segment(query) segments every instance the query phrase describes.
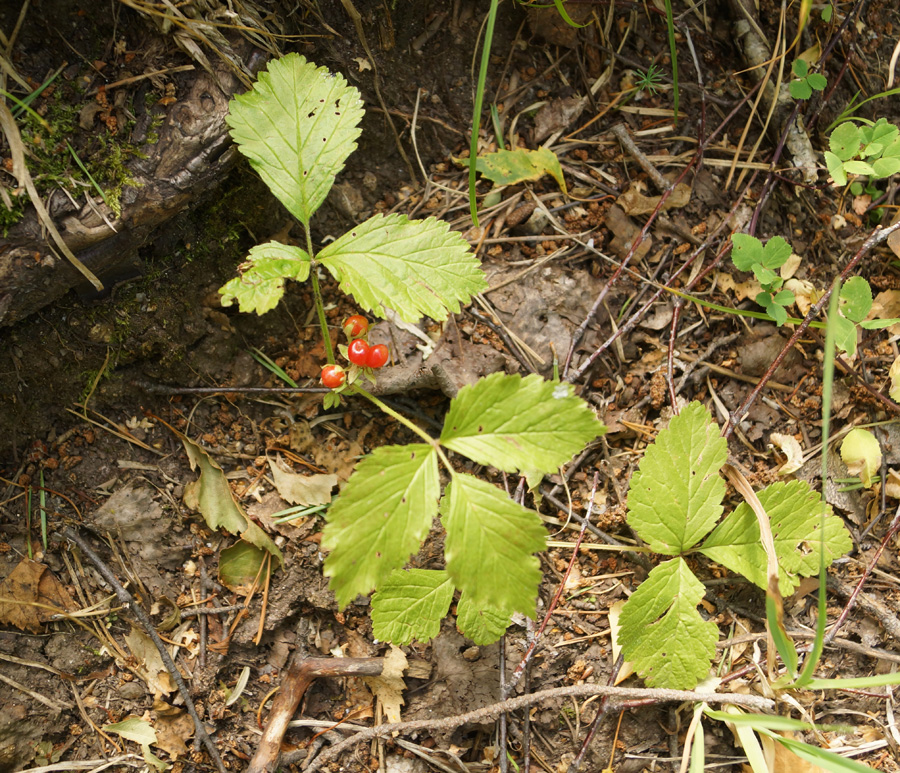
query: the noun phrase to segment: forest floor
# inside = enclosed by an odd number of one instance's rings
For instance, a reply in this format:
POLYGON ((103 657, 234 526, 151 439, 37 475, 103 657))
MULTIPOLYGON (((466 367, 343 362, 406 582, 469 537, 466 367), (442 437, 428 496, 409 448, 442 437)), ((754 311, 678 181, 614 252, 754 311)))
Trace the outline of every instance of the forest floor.
MULTIPOLYGON (((453 362, 457 386, 491 373, 578 371, 577 388, 609 430, 526 500, 549 526, 538 613, 566 583, 515 695, 567 686, 612 683, 616 659, 609 612, 638 588, 651 565, 620 548, 639 545, 627 522, 628 484, 647 447, 686 402, 701 401, 722 427, 735 418, 728 454, 755 488, 793 476, 820 488, 823 453, 829 469, 825 496, 852 536, 853 548, 829 568, 828 620, 835 623, 852 590, 888 539, 854 607, 825 650, 818 676, 856 677, 896 671, 900 658, 900 563, 890 525, 898 506, 889 488, 841 487, 840 438, 853 427, 878 423, 884 471, 900 467, 897 405, 887 396, 900 327, 861 331, 858 352, 838 362, 832 401, 831 445, 822 450, 823 334, 812 327, 788 346, 794 327, 684 301, 659 287, 682 289, 718 307, 759 312, 752 275, 737 270, 728 255, 730 233, 750 229, 764 241, 780 235, 792 245, 798 304, 787 311, 800 319, 874 232, 897 215, 895 177, 857 195, 830 183, 823 159, 832 124, 849 106, 886 92, 900 25, 900 10, 892 0, 816 4, 797 42, 798 11, 763 0, 755 23, 763 40, 796 46, 774 58, 770 78, 789 81, 791 61, 806 51, 828 81, 798 108, 817 170, 783 148, 784 114, 757 98, 755 70, 736 43, 735 10, 723 1, 676 8, 677 112, 665 13, 651 4, 567 3, 582 28, 566 24, 556 11, 503 3, 490 60, 480 150, 547 147, 559 159, 565 187, 550 174, 502 187, 479 181, 479 226, 469 214, 467 168, 475 56, 488 3, 401 3, 360 3, 366 46, 340 3, 317 15, 306 6, 300 52, 361 88, 368 108, 359 147, 312 227, 320 244, 376 212, 439 217, 464 236, 483 263, 490 289, 444 326, 424 319, 418 330, 453 362), (567 572, 596 474, 591 527, 567 572), (801 450, 793 473, 779 475, 789 446, 772 433, 793 437, 801 450), (384 102, 375 94, 372 55, 384 102)), ((215 768, 206 747, 195 748, 196 725, 143 625, 71 534, 93 550, 159 630, 225 767, 242 770, 256 753, 273 697, 294 657, 382 657, 391 650, 373 637, 368 598, 340 610, 322 572, 322 512, 272 520, 291 506, 274 469, 347 481, 360 458, 381 445, 415 440, 411 432, 357 399, 326 413, 320 393, 294 394, 259 360, 262 354, 302 386, 316 386, 324 356, 309 286, 292 284, 279 307, 260 318, 220 306, 218 291, 251 247, 296 225, 245 165, 239 165, 215 198, 160 236, 142 275, 121 283, 107 299, 85 300, 74 295, 0 333, 3 429, 0 466, 0 771, 141 768, 148 764, 139 744, 104 727, 132 718, 144 719, 157 733, 152 752, 176 771, 215 768), (184 500, 197 474, 178 432, 223 470, 236 500, 282 549, 285 564, 237 591, 220 582, 220 556, 235 536, 211 527, 184 500)), ((606 703, 596 696, 549 697, 507 715, 504 744, 494 719, 456 725, 439 721, 499 702, 502 687, 535 636, 537 625, 516 616, 501 643, 478 647, 458 633, 452 615, 432 642, 407 646, 400 718, 434 725, 355 745, 325 769, 407 771, 523 770, 584 771, 679 770, 693 710, 689 702, 606 703)), ((766 695, 766 595, 755 586, 696 555, 689 562, 707 589, 701 609, 721 630, 713 669, 727 691, 766 695)), ((839 728, 796 736, 881 771, 900 771, 892 690, 795 691, 779 711, 839 728)), ((396 709, 382 684, 351 678, 315 680, 282 744, 282 769, 304 770, 323 761, 335 744, 396 709)), ((393 348, 380 388, 390 406, 432 434, 440 428, 449 397, 420 378, 416 335, 383 321, 373 332, 393 348)), ((898 253, 879 243, 852 272, 869 281, 882 317, 900 317, 898 253)), ((709 770, 746 770, 747 753, 725 723, 706 721, 703 742, 709 770)), ((104 41, 111 71, 140 41, 146 18, 115 2, 116 22, 104 41)), ((818 583, 806 581, 785 602, 785 627, 801 643, 815 630, 818 583)), ((329 278, 322 286, 336 340, 343 318, 358 311, 329 278)), ((900 99, 875 97, 853 115, 900 124, 900 99)), ((412 565, 440 569, 443 537, 437 522, 412 565)), ((40 46, 42 16, 24 16, 20 46, 40 46)), ((815 770, 777 745, 771 771, 815 770)), ((479 467, 482 478, 513 490, 519 479, 479 467)), ((39 57, 12 49, 18 67, 39 57)), ((72 2, 67 24, 87 23, 72 2)), ((171 64, 190 60, 173 48, 171 64)))

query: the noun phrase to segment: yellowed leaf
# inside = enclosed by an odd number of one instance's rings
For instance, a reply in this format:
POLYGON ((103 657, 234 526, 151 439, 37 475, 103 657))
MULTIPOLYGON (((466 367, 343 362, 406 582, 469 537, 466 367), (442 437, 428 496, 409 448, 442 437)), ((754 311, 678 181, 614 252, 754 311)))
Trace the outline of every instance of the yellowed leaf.
MULTIPOLYGON (((612 604, 608 611, 608 620, 610 628, 613 662, 617 662, 621 651, 621 647, 619 643, 619 635, 620 631, 619 618, 622 610, 625 604, 625 600, 619 600, 612 604)), ((619 684, 634 673, 634 669, 633 664, 629 661, 624 661, 615 680, 615 685, 619 684)))
POLYGON ((275 487, 283 499, 291 504, 298 505, 315 505, 326 504, 331 501, 331 491, 337 485, 338 477, 334 474, 321 474, 305 475, 285 470, 275 461, 270 459, 269 464, 272 474, 275 487))
POLYGON ((406 687, 401 675, 407 670, 407 659, 401 648, 391 644, 391 650, 385 657, 384 668, 380 676, 365 678, 365 682, 380 702, 388 722, 401 722, 401 715, 400 708, 404 703, 402 695, 406 687))
POLYGON ((142 630, 133 626, 125 638, 126 643, 137 661, 136 671, 154 696, 171 693, 176 689, 176 685, 162 661, 161 655, 150 637, 142 630))
POLYGON ((778 470, 778 475, 787 475, 794 472, 802 467, 803 463, 803 450, 796 438, 790 435, 778 433, 772 433, 770 436, 771 443, 777 446, 784 454, 787 457, 785 462, 778 470))

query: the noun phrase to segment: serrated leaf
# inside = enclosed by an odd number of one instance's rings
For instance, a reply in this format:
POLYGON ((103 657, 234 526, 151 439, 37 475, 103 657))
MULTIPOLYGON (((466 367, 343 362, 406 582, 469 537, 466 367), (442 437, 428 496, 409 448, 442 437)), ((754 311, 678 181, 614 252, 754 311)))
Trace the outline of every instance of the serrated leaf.
POLYGON ((310 267, 310 256, 302 249, 273 241, 252 247, 245 262, 239 266, 240 276, 229 281, 219 291, 222 296, 221 304, 228 307, 236 299, 242 312, 254 312, 261 315, 275 307, 283 296, 285 279, 292 279, 301 282, 308 278, 310 267))
POLYGON ((342 609, 357 596, 380 586, 393 570, 401 568, 424 540, 436 515, 440 486, 435 448, 425 444, 411 444, 406 446, 382 446, 362 460, 340 495, 329 509, 321 543, 330 553, 325 560, 324 571, 342 609))
POLYGON ((355 150, 364 111, 359 92, 340 75, 330 73, 323 67, 317 67, 302 56, 293 53, 271 62, 250 91, 232 99, 227 120, 234 141, 275 195, 294 216, 307 225, 312 215, 324 200, 349 155, 355 150))
POLYGON ((790 290, 781 290, 772 297, 773 302, 782 306, 786 306, 792 304, 795 300, 795 294, 790 290))
POLYGON ((457 606, 457 625, 460 631, 477 645, 482 646, 492 644, 503 636, 510 624, 511 613, 492 607, 480 608, 471 602, 469 593, 463 593, 457 606))
POLYGON ((649 686, 677 689, 691 689, 707 676, 715 651, 718 629, 714 622, 703 620, 696 607, 705 594, 705 587, 692 573, 682 558, 675 558, 656 566, 627 601, 619 618, 622 652, 625 659, 632 662, 649 686))
POLYGON ((415 640, 424 643, 435 637, 440 631, 440 623, 448 613, 455 589, 447 571, 426 570, 413 568, 408 570, 394 570, 381 585, 372 600, 372 612, 373 632, 375 638, 397 645, 405 645, 415 640))
POLYGON ((829 320, 829 324, 833 324, 835 337, 835 344, 839 350, 845 352, 852 357, 855 355, 857 346, 857 329, 855 324, 838 313, 833 320, 829 320))
POLYGON ((779 236, 775 236, 768 241, 763 249, 762 260, 762 264, 768 268, 773 269, 779 268, 791 257, 791 246, 786 240, 779 236))
MULTIPOLYGON (((785 596, 792 594, 803 576, 812 576, 818 573, 822 499, 804 481, 777 482, 759 492, 758 496, 769 518, 779 565, 779 590, 785 596)), ((748 503, 742 503, 719 524, 699 549, 704 555, 746 578, 764 590, 767 588, 767 558, 760 539, 759 522, 748 503)), ((830 565, 834 558, 847 552, 851 546, 848 534, 840 519, 832 515, 828 506, 825 522, 825 566, 830 565)))
POLYGON ((532 554, 546 548, 546 532, 538 515, 515 503, 498 488, 468 474, 454 474, 441 502, 442 521, 446 530, 445 551, 446 567, 458 589, 469 595, 471 603, 478 609, 493 608, 519 612, 531 617, 535 615, 537 589, 541 576, 539 560, 532 554))
POLYGON ((847 161, 858 154, 861 142, 860 131, 853 123, 845 122, 834 129, 829 139, 829 143, 830 151, 836 155, 841 161, 847 161))
POLYGON ((571 385, 545 381, 535 374, 524 377, 495 373, 469 386, 463 387, 452 401, 444 423, 440 442, 449 449, 465 455, 477 462, 509 472, 524 470, 539 470, 545 473, 554 472, 605 430, 586 403, 574 395, 571 385))
POLYGON ((460 234, 449 230, 448 223, 431 218, 411 222, 405 215, 394 214, 386 216, 377 215, 355 227, 319 252, 318 259, 340 283, 341 290, 352 295, 363 309, 384 316, 384 306, 395 310, 404 321, 412 323, 424 315, 439 321, 446 320, 449 311, 460 312, 460 303, 468 303, 473 295, 488 287, 479 263, 460 234))
POLYGON ((628 521, 653 551, 666 554, 676 554, 687 550, 706 535, 721 515, 725 484, 718 473, 727 458, 727 444, 705 407, 696 401, 683 409, 658 436, 655 442, 649 446, 631 482, 628 499, 628 521))
POLYGON ((526 181, 539 179, 549 173, 556 181, 562 190, 566 192, 564 176, 557 156, 547 148, 543 147, 536 150, 520 148, 513 150, 501 150, 476 158, 476 170, 484 177, 499 185, 511 185, 526 181))
POLYGON ((787 312, 784 307, 773 300, 770 295, 768 302, 764 306, 767 312, 779 327, 784 325, 787 320, 787 312))
POLYGON ((824 157, 829 174, 832 179, 835 186, 842 187, 847 184, 847 177, 843 169, 843 163, 839 157, 833 153, 825 150, 824 157))
POLYGON ((733 247, 731 255, 734 264, 740 271, 751 271, 754 265, 762 262, 763 251, 763 247, 759 239, 750 235, 741 233, 736 233, 731 236, 733 247))
POLYGON ((865 319, 872 307, 873 299, 871 289, 867 280, 862 277, 855 276, 848 279, 841 288, 839 308, 842 314, 853 322, 858 323, 865 319))

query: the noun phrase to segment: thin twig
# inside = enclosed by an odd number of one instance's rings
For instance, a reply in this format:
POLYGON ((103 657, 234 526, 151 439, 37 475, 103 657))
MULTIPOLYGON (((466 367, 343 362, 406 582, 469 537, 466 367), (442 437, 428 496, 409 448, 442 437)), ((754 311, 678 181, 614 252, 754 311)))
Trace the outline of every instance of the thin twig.
POLYGON ((91 561, 102 576, 112 588, 123 607, 130 609, 153 641, 159 652, 163 662, 176 684, 182 698, 195 726, 195 747, 201 743, 205 746, 220 773, 227 773, 214 742, 207 732, 205 727, 196 710, 193 700, 187 687, 164 644, 148 616, 141 606, 137 604, 131 595, 121 584, 109 568, 85 541, 71 528, 66 528, 63 532, 63 536, 78 547, 91 561))
POLYGON ((513 711, 553 699, 571 696, 582 697, 601 695, 628 700, 646 700, 656 702, 701 702, 738 705, 761 712, 772 712, 776 706, 773 700, 753 695, 716 693, 646 688, 613 687, 606 685, 584 684, 549 689, 495 703, 480 709, 441 719, 431 719, 385 724, 370 728, 337 744, 322 754, 305 772, 313 773, 351 747, 373 738, 417 730, 448 731, 469 723, 480 723, 496 719, 501 713, 513 711))

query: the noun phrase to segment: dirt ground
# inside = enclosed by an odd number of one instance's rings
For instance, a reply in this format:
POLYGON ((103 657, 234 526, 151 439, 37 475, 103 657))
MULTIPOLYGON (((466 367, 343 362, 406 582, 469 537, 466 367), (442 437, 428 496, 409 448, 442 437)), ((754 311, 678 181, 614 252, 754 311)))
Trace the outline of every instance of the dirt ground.
MULTIPOLYGON (((648 568, 620 552, 606 552, 606 538, 630 541, 624 492, 645 448, 672 415, 667 368, 678 400, 705 402, 724 426, 782 349, 791 330, 662 297, 629 323, 660 282, 683 288, 696 271, 671 279, 694 253, 708 273, 692 292, 722 306, 759 310, 739 285, 747 278, 720 256, 731 227, 705 243, 721 224, 756 222, 758 236, 783 235, 803 259, 796 277, 825 288, 876 226, 894 219, 896 186, 888 179, 881 202, 840 194, 821 172, 810 182, 780 153, 778 120, 760 137, 760 113, 745 97, 756 85, 733 35, 734 10, 725 1, 675 9, 678 26, 679 112, 676 124, 665 13, 650 4, 567 3, 584 28, 568 26, 555 11, 501 3, 485 98, 498 112, 482 116, 482 151, 504 144, 552 148, 562 163, 567 192, 550 176, 493 191, 479 183, 481 228, 470 222, 465 169, 473 96, 473 64, 487 3, 419 3, 358 2, 365 45, 342 3, 266 4, 298 38, 280 44, 344 75, 363 92, 367 110, 359 147, 312 227, 320 244, 377 211, 443 217, 478 250, 492 290, 442 328, 425 320, 421 327, 451 349, 462 381, 500 370, 549 374, 604 287, 609 292, 575 349, 573 365, 604 349, 576 384, 610 431, 543 486, 539 506, 555 546, 542 555, 541 611, 554 596, 572 555, 568 511, 583 515, 595 471, 600 477, 595 524, 516 695, 576 684, 607 684, 615 665, 607 610, 638 587, 648 568), (691 196, 657 217, 639 199, 654 199, 685 169, 714 130, 720 130, 685 177, 691 196), (653 222, 628 271, 610 280, 650 216, 653 222), (625 125, 630 144, 612 132, 625 125)), ((340 612, 322 574, 321 513, 278 524, 271 517, 288 507, 271 480, 270 464, 280 457, 297 471, 334 473, 344 483, 360 456, 381 445, 412 440, 410 432, 354 400, 327 414, 317 393, 293 394, 253 356, 261 352, 303 386, 316 386, 324 357, 308 285, 290 285, 283 303, 261 318, 220 307, 217 292, 254 244, 291 233, 292 220, 241 161, 218 186, 168 223, 135 255, 139 272, 121 279, 104 298, 76 290, 0 334, 0 770, 144 768, 141 746, 103 728, 131 717, 149 719, 158 733, 152 752, 176 771, 215 769, 207 749, 194 746, 195 724, 141 623, 88 556, 63 535, 73 529, 135 598, 169 646, 194 705, 228 770, 246 768, 292 656, 378 658, 390 650, 373 638, 367 598, 340 612), (286 563, 248 597, 218 583, 219 554, 235 540, 185 505, 185 489, 197 476, 174 429, 192 439, 223 469, 236 497, 283 550, 286 563)), ((355 746, 326 770, 455 771, 523 770, 570 771, 598 715, 579 770, 678 770, 691 713, 690 704, 632 705, 609 712, 599 698, 551 698, 507 716, 505 760, 493 720, 448 729, 436 721, 492 704, 534 635, 534 623, 516 618, 502 644, 475 647, 447 620, 436 640, 408 646, 402 720, 435 720, 434 727, 355 746)), ((808 455, 797 476, 821 485, 822 344, 818 331, 806 332, 731 435, 729 451, 756 487, 772 481, 785 457, 772 449, 771 432, 794 435, 808 455)), ((900 20, 893 1, 838 2, 830 22, 816 5, 797 48, 825 47, 845 19, 851 19, 826 61, 827 87, 800 110, 821 167, 829 125, 859 90, 863 98, 884 92, 900 20)), ((66 61, 88 70, 103 58, 110 81, 134 64, 153 21, 121 2, 104 10, 45 0, 26 13, 10 61, 36 84, 66 61)), ((897 543, 891 538, 854 609, 823 657, 820 676, 865 676, 895 670, 900 659, 897 543)), ((900 770, 892 694, 881 689, 799 695, 804 717, 846 728, 807 739, 882 771, 900 770)), ((315 680, 281 746, 284 770, 304 770, 354 729, 384 720, 377 687, 356 678, 315 680)), ((703 610, 723 631, 717 674, 754 693, 766 659, 764 594, 698 560, 691 566, 708 587, 703 610)), ((832 431, 897 416, 886 389, 896 334, 864 330, 859 356, 838 367, 832 431)), ((834 620, 885 536, 897 502, 865 490, 843 491, 829 480, 827 495, 854 537, 854 549, 830 569, 829 620, 834 620)), ((383 398, 428 431, 439 428, 449 400, 441 390, 410 375, 416 347, 409 334, 382 322, 377 330, 400 356, 384 373, 383 398)), ((745 770, 746 757, 724 724, 709 723, 704 740, 709 769, 745 770)), ((895 253, 882 244, 858 267, 878 294, 900 287, 895 253)), ((805 586, 787 601, 786 626, 801 637, 815 628, 816 590, 805 586)), ((323 289, 334 329, 356 308, 327 280, 323 289)), ((893 95, 866 103, 859 115, 900 122, 900 102, 893 95)), ((437 525, 413 565, 439 569, 442 536, 437 525)), ((770 41, 777 38, 781 8, 763 0, 757 22, 770 41)), ((887 468, 900 463, 900 439, 890 425, 880 435, 887 468)), ((173 43, 152 55, 175 67, 192 59, 173 43)), ((10 35, 19 7, 2 9, 0 30, 10 35)), ((814 770, 793 758, 776 762, 773 771, 814 770)), ((486 480, 515 487, 494 469, 477 470, 486 480)), ((837 479, 848 475, 833 450, 828 461, 837 479)), ((150 90, 155 105, 167 93, 164 81, 150 90)), ((784 17, 792 41, 798 10, 784 17)), ((177 100, 183 72, 169 78, 177 100)))

